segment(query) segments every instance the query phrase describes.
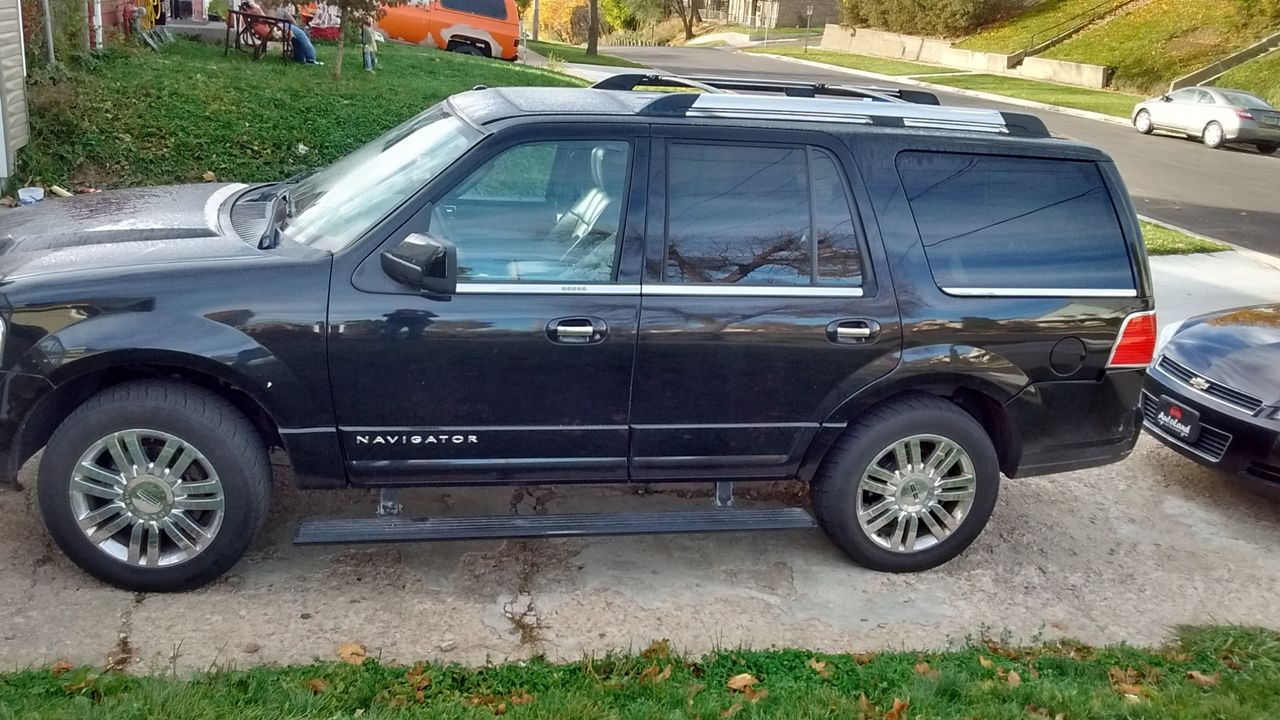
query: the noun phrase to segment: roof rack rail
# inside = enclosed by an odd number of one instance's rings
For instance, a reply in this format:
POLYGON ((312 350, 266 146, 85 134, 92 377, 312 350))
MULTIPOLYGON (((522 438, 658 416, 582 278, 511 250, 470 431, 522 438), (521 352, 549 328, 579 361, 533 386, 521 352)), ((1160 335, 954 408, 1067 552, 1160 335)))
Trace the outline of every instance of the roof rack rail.
POLYGON ((903 102, 885 103, 846 99, 780 97, 723 93, 672 93, 655 98, 639 111, 640 115, 674 117, 713 117, 818 121, 890 127, 980 132, 1046 138, 1051 136, 1043 123, 1033 116, 990 109, 919 105, 903 102))
POLYGON ((928 105, 940 105, 938 97, 930 92, 912 89, 818 83, 782 80, 745 78, 730 78, 711 76, 683 76, 634 73, 624 73, 603 79, 591 87, 598 89, 630 91, 640 87, 679 87, 697 89, 706 92, 769 92, 782 93, 791 97, 807 97, 811 98, 823 96, 853 98, 884 102, 904 102, 928 105))

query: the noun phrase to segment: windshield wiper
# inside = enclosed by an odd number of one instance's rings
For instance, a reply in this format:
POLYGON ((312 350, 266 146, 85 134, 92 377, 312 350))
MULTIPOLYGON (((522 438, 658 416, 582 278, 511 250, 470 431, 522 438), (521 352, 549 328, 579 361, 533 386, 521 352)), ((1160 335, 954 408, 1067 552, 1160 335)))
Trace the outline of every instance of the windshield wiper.
POLYGON ((292 206, 288 189, 283 189, 273 198, 267 214, 268 224, 258 242, 258 249, 271 249, 278 246, 281 232, 288 219, 292 214, 292 206))

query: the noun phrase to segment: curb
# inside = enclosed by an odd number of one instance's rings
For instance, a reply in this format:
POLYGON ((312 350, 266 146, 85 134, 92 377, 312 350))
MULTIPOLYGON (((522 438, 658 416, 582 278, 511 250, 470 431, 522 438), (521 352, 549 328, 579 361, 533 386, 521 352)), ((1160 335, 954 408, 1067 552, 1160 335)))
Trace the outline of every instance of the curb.
POLYGON ((936 91, 950 93, 1025 108, 1046 111, 1128 127, 1131 123, 1126 119, 1092 111, 1081 110, 985 92, 959 88, 917 80, 908 77, 888 75, 848 68, 791 57, 766 53, 751 53, 754 55, 792 62, 823 70, 840 72, 881 81, 913 86, 936 91))
POLYGON ((1233 243, 1201 234, 1174 224, 1152 218, 1138 213, 1137 217, 1142 221, 1199 239, 1219 243, 1227 246, 1232 251, 1237 252, 1253 260, 1280 271, 1280 258, 1265 253, 1240 246, 1233 243))

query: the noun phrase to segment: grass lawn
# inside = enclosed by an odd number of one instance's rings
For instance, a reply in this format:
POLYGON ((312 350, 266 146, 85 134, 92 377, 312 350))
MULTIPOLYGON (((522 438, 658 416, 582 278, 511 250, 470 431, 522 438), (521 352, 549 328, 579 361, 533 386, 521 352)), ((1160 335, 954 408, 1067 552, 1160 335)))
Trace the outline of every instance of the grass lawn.
POLYGON ((960 88, 994 93, 1017 98, 1108 114, 1128 118, 1135 104, 1143 97, 1117 92, 1081 88, 1010 77, 984 74, 931 78, 929 82, 960 88))
POLYGON ((1268 630, 1221 627, 1183 630, 1178 641, 1165 648, 1144 650, 1121 645, 1097 649, 1066 642, 1016 649, 989 642, 946 653, 895 652, 828 655, 797 650, 720 652, 696 659, 671 656, 662 640, 640 655, 616 656, 558 665, 538 660, 473 669, 456 666, 391 666, 369 659, 358 665, 337 663, 213 672, 184 678, 167 675, 139 677, 61 665, 0 675, 0 718, 158 719, 426 718, 438 720, 502 716, 515 719, 615 720, 756 718, 858 720, 958 720, 962 718, 1025 720, 1190 720, 1272 718, 1280 703, 1280 635, 1268 630))
POLYGON ((1262 23, 1244 16, 1239 2, 1194 2, 1186 0, 1153 0, 1137 10, 1081 34, 1046 52, 1043 57, 1115 67, 1113 83, 1116 87, 1141 92, 1152 92, 1167 88, 1167 83, 1251 43, 1270 32, 1262 23))
POLYGON ((1094 17, 1105 13, 1126 0, 1111 0, 1110 4, 1097 8, 1104 0, 1045 0, 1022 13, 1003 22, 988 27, 958 43, 957 47, 977 51, 1011 54, 1028 48, 1051 39, 1094 17))
POLYGON ((1193 236, 1144 221, 1141 224, 1144 241, 1149 255, 1174 255, 1196 253, 1218 252, 1232 249, 1227 245, 1193 236))
POLYGON ((1276 107, 1280 107, 1280 51, 1274 51, 1268 54, 1238 66, 1213 82, 1217 86, 1236 88, 1254 93, 1276 107))
POLYGON ((763 53, 793 57, 843 67, 887 75, 896 75, 903 76, 934 73, 951 73, 960 71, 954 69, 931 65, 891 59, 880 58, 812 48, 806 53, 802 47, 782 46, 783 47, 749 48, 744 51, 755 53, 763 53))
MULTIPOLYGON (((379 47, 379 71, 364 74, 358 46, 347 51, 342 84, 333 83, 330 68, 285 63, 272 56, 257 62, 237 52, 224 59, 222 47, 179 39, 158 53, 148 50, 112 50, 88 68, 72 70, 64 81, 35 83, 29 89, 33 143, 20 152, 16 180, 102 188, 199 181, 207 170, 220 180, 255 181, 279 179, 311 167, 326 164, 441 99, 477 85, 581 85, 576 79, 520 65, 389 43, 379 47)), ((320 43, 316 49, 322 61, 332 64, 337 47, 320 43)))
POLYGON ((643 65, 615 56, 600 53, 595 56, 590 56, 586 54, 585 48, 564 43, 545 41, 525 41, 526 47, 549 59, 554 59, 563 62, 622 67, 643 67, 643 65))

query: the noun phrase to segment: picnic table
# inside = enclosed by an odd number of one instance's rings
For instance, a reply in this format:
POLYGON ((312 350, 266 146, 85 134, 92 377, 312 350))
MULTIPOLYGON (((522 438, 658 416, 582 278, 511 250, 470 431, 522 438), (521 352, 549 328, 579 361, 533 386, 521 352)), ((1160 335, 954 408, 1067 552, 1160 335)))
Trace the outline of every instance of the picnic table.
POLYGON ((238 50, 252 50, 254 59, 258 60, 269 52, 270 42, 281 42, 282 58, 287 61, 293 58, 293 36, 289 21, 279 18, 236 10, 228 10, 226 19, 227 27, 224 45, 224 55, 228 53, 233 45, 238 50))

